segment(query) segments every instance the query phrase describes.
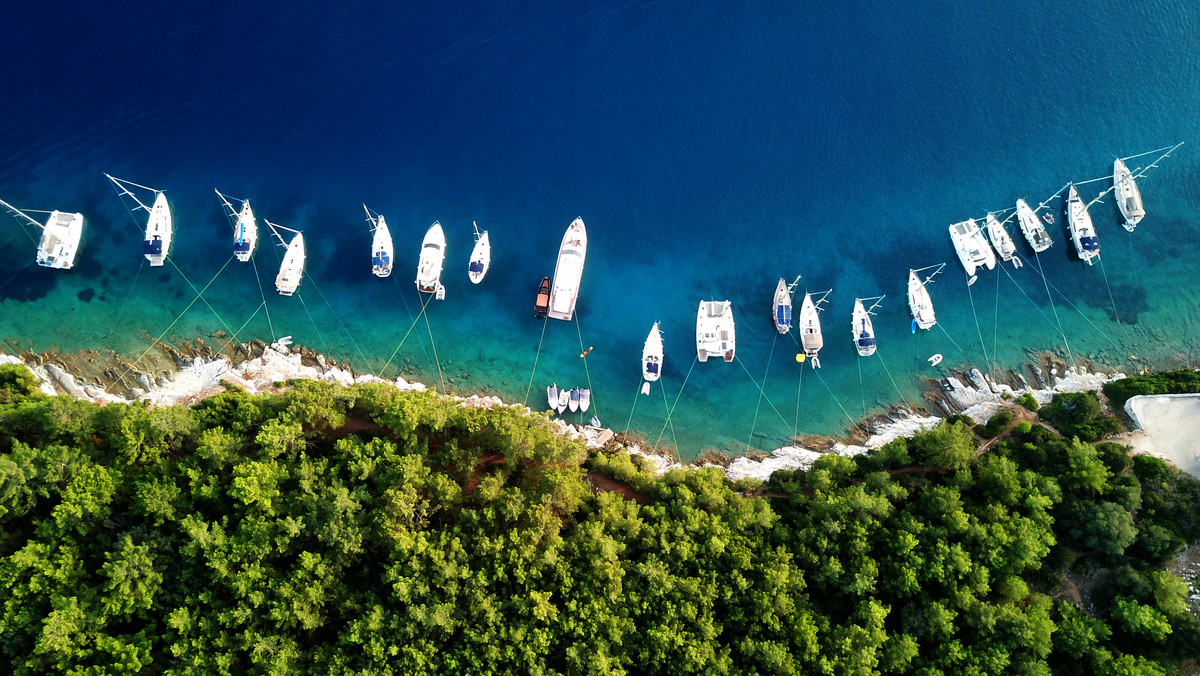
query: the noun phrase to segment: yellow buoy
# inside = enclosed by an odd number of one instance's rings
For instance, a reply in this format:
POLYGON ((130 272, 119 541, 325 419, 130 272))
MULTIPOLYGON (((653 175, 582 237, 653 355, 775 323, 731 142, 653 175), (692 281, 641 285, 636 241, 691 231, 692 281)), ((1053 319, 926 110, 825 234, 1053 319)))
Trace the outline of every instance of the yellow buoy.
POLYGON ((800 363, 802 363, 805 361, 806 355, 802 353, 798 353, 796 356, 796 361, 800 363))

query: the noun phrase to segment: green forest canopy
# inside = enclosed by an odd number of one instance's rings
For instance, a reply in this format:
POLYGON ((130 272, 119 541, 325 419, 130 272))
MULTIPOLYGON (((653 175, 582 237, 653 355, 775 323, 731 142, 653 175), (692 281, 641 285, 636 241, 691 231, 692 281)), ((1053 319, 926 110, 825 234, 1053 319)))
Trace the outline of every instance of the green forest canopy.
POLYGON ((37 394, 20 369, 0 366, 0 649, 13 673, 530 673, 969 673, 1166 674, 1200 653, 1200 624, 1186 607, 1187 584, 1163 570, 1177 550, 1200 537, 1200 483, 1154 458, 1128 456, 1124 447, 1059 438, 1051 429, 1024 422, 980 456, 968 423, 943 424, 854 459, 827 455, 806 471, 778 471, 767 484, 732 483, 716 468, 650 475, 620 449, 589 453, 578 440, 557 436, 549 419, 513 408, 463 408, 429 393, 400 392, 386 385, 339 386, 298 380, 280 395, 219 394, 191 408, 105 405, 37 394), (589 472, 624 482, 629 496, 589 490, 589 472), (1096 582, 1086 608, 1064 572, 1096 582))

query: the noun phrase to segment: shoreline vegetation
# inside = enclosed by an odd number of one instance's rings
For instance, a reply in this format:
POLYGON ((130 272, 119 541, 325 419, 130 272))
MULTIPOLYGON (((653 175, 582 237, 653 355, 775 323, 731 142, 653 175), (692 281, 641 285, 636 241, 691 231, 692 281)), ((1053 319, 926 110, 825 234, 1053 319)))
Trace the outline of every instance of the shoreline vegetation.
MULTIPOLYGON (((854 455, 827 451, 802 469, 777 469, 765 482, 712 467, 652 471, 652 459, 631 454, 613 439, 599 445, 545 415, 492 399, 444 397, 411 383, 406 390, 367 376, 326 376, 360 382, 260 381, 274 361, 303 366, 282 344, 235 373, 200 358, 132 404, 46 395, 33 372, 15 363, 0 365, 0 644, 11 673, 483 673, 974 673, 1147 674, 1194 673, 1200 653, 1197 595, 1200 482, 1169 464, 1101 439, 1122 426, 1093 391, 1059 393, 1043 404, 1032 396, 983 420, 959 413, 854 455), (191 387, 190 377, 220 390, 187 406, 152 405, 153 393, 191 387)), ((1107 384, 1107 396, 1188 385, 1186 376, 1154 375, 1107 384)))

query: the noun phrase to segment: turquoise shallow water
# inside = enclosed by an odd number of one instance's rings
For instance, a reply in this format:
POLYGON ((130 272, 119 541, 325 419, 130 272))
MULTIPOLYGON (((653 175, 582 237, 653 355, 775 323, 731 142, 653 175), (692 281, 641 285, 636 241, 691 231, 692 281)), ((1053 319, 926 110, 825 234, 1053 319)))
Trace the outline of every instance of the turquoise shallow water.
MULTIPOLYGON (((133 16, 55 16, 44 8, 22 7, 0 45, 6 86, 34 104, 14 110, 0 134, 0 197, 23 207, 80 210, 89 219, 78 269, 65 273, 32 267, 32 235, 11 218, 0 223, 0 335, 36 350, 110 347, 134 357, 171 324, 164 340, 236 331, 241 339, 288 336, 368 371, 398 372, 459 391, 485 390, 540 405, 548 383, 591 387, 602 422, 677 444, 686 458, 705 448, 774 448, 795 432, 839 433, 864 414, 919 396, 929 354, 944 353, 944 366, 1014 367, 1044 348, 1117 368, 1193 363, 1197 330, 1197 117, 1200 49, 1196 10, 1184 3, 1107 3, 1102 7, 1004 3, 972 8, 949 2, 885 8, 872 4, 734 9, 718 4, 601 5, 584 12, 547 2, 521 8, 443 4, 329 9, 283 4, 229 12, 183 8, 133 16), (952 222, 1010 207, 1018 196, 1039 202, 1070 180, 1088 180, 1111 172, 1112 158, 1190 141, 1139 182, 1150 214, 1134 235, 1122 230, 1111 198, 1092 206, 1104 263, 1089 270, 1071 258, 1060 213, 1051 250, 1018 272, 985 272, 968 290, 945 229, 952 222), (309 275, 294 299, 271 292, 279 252, 261 247, 256 268, 229 260, 229 231, 212 188, 251 199, 260 217, 306 231, 309 275), (769 308, 776 279, 801 274, 801 289, 832 289, 820 369, 799 369, 793 335, 776 339, 769 308), (166 189, 177 221, 176 271, 140 268, 139 229, 100 172, 166 189), (587 222, 590 242, 576 324, 532 319, 535 285, 552 270, 561 234, 576 215, 587 222), (738 324, 738 362, 693 365, 695 311, 700 298, 731 299, 738 324), (421 235, 436 218, 448 231, 447 301, 429 304, 426 323, 412 282, 421 235), (931 289, 940 324, 931 332, 912 335, 904 294, 907 269, 945 261, 949 265, 931 289), (850 344, 849 315, 855 297, 887 294, 877 318, 879 357, 860 361, 850 344), (373 279, 362 203, 386 215, 397 243, 394 278, 373 279), (652 322, 662 321, 667 359, 662 385, 638 400, 640 349, 652 322), (485 283, 473 287, 464 275, 474 219, 492 232, 494 262, 485 283), (40 48, 53 35, 60 49, 40 48)), ((1084 187, 1086 197, 1108 187, 1101 181, 1084 187)))

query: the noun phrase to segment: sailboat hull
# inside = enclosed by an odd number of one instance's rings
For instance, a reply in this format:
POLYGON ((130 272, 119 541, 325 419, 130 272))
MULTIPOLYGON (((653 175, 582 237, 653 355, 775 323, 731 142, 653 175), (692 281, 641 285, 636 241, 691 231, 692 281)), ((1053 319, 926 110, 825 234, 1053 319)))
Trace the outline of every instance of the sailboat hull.
POLYGON ((490 266, 491 249, 490 244, 490 240, 488 232, 484 231, 475 242, 469 261, 468 270, 468 274, 470 281, 474 284, 479 284, 483 280, 487 273, 490 266))
POLYGON ((292 296, 298 288, 302 280, 306 259, 306 254, 303 234, 297 233, 287 248, 276 281, 277 291, 284 296, 292 296))

